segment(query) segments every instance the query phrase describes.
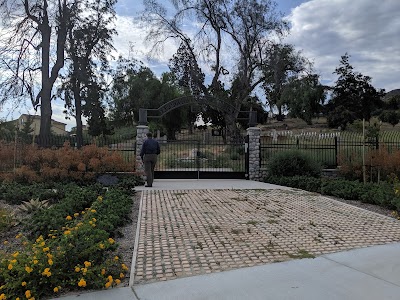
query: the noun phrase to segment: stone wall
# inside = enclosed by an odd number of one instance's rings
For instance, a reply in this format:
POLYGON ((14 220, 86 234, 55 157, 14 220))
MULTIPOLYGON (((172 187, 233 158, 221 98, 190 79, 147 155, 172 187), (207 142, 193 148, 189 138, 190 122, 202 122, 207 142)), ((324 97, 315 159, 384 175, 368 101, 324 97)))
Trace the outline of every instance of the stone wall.
POLYGON ((141 148, 145 139, 146 139, 146 135, 149 131, 149 127, 144 125, 139 125, 137 126, 136 145, 136 170, 138 174, 144 174, 144 166, 141 159, 140 154, 141 148))
POLYGON ((262 180, 262 176, 260 173, 260 141, 261 129, 257 127, 251 127, 247 129, 247 134, 249 137, 248 152, 249 150, 249 179, 251 180, 260 181, 262 180))

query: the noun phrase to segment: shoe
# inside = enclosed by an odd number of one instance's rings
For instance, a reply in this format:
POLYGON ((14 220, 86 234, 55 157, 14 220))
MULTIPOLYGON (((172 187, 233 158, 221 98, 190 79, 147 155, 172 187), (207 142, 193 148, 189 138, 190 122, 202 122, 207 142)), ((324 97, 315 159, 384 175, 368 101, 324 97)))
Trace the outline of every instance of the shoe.
POLYGON ((152 187, 152 185, 145 185, 145 187, 152 187))

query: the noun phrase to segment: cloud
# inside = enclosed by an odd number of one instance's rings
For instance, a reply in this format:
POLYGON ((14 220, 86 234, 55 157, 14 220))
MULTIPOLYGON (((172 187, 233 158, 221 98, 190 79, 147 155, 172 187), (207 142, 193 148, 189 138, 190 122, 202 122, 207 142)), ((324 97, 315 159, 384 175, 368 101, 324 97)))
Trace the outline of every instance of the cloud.
POLYGON ((286 41, 293 44, 298 48, 303 50, 305 55, 314 61, 316 70, 321 74, 323 80, 333 84, 337 77, 332 73, 339 64, 340 57, 347 52, 351 55, 350 62, 357 72, 372 77, 372 84, 377 88, 384 88, 388 91, 400 87, 400 71, 398 67, 400 63, 400 41, 399 37, 400 27, 400 19, 398 15, 400 8, 400 1, 394 0, 379 1, 373 0, 356 1, 352 0, 311 0, 300 5, 292 10, 288 18, 292 25, 291 34, 286 41))
POLYGON ((148 27, 142 23, 140 19, 136 17, 118 15, 115 23, 118 34, 113 40, 116 51, 113 55, 117 57, 121 55, 126 58, 131 57, 142 61, 154 71, 156 72, 160 70, 166 71, 168 62, 175 52, 178 46, 174 41, 170 39, 165 42, 162 51, 149 58, 149 53, 152 48, 152 44, 147 42, 146 41, 146 36, 148 32, 148 27))

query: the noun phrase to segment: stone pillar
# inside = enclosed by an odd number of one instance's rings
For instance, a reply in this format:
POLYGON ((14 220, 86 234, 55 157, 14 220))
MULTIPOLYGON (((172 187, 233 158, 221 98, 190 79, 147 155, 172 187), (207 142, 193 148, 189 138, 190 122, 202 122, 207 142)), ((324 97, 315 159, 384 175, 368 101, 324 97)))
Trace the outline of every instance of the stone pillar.
POLYGON ((247 134, 249 137, 249 143, 248 147, 249 155, 249 179, 258 181, 262 179, 261 177, 262 177, 260 173, 260 141, 261 129, 257 127, 251 127, 247 129, 247 134))
POLYGON ((137 174, 142 175, 144 175, 144 166, 141 159, 140 154, 141 148, 145 139, 146 139, 146 135, 149 131, 149 127, 144 125, 139 125, 137 126, 136 145, 136 170, 137 174))

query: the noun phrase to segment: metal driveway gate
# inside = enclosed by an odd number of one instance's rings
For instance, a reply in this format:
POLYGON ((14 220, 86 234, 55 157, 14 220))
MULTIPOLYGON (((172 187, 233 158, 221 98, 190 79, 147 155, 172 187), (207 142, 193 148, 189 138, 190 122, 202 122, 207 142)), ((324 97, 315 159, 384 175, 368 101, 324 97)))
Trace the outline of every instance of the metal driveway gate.
POLYGON ((164 142, 160 142, 161 152, 159 156, 155 172, 155 178, 169 179, 246 179, 248 173, 246 169, 248 166, 247 147, 244 139, 238 142, 225 144, 221 141, 210 140, 206 141, 194 140, 173 140, 164 142))

